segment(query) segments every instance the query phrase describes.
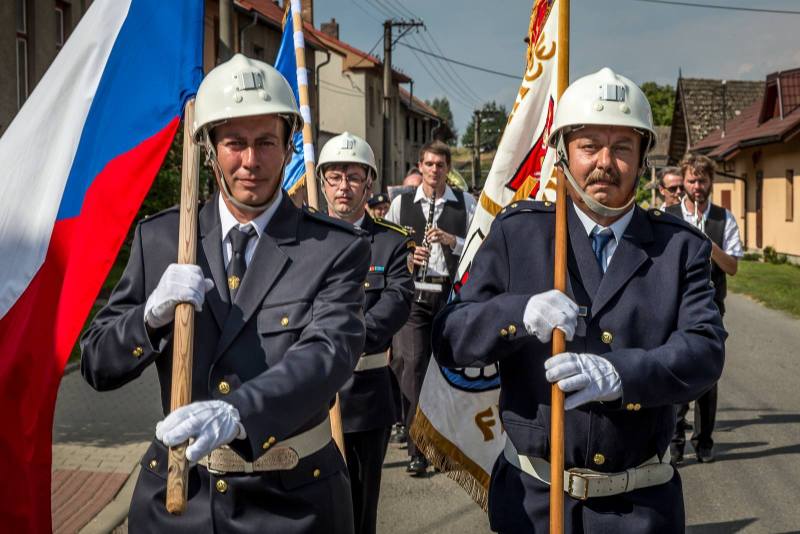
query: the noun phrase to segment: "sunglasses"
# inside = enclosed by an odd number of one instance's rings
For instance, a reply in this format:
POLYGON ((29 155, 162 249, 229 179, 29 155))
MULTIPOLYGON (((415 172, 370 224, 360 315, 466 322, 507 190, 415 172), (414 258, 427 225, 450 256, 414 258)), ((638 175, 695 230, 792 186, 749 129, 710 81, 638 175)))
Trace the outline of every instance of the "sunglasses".
POLYGON ((664 188, 669 192, 674 194, 675 193, 681 191, 685 190, 684 189, 682 185, 674 185, 676 186, 666 187, 664 188))

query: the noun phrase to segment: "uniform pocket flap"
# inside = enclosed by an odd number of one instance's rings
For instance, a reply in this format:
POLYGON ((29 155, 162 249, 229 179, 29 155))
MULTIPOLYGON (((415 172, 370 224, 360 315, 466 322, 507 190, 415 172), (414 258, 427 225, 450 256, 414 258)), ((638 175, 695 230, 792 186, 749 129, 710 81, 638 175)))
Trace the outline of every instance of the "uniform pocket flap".
POLYGON ((310 302, 304 301, 299 301, 264 307, 259 311, 257 319, 257 326, 259 334, 272 334, 302 328, 310 323, 312 315, 312 307, 310 302))
POLYGON ((378 290, 382 290, 385 286, 385 276, 381 273, 368 273, 364 285, 365 291, 378 290))

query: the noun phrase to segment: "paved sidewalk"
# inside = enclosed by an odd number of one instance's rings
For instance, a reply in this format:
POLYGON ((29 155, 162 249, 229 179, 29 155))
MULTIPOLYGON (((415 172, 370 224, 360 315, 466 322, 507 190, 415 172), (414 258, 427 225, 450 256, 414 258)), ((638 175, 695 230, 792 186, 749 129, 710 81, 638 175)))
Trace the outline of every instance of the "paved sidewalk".
POLYGON ((51 495, 54 533, 70 533, 79 532, 86 527, 85 532, 109 532, 126 518, 132 484, 125 485, 151 440, 155 424, 161 417, 160 396, 155 369, 151 366, 138 380, 115 391, 99 393, 93 390, 85 383, 76 369, 63 376, 58 395, 53 432, 53 473, 51 495))

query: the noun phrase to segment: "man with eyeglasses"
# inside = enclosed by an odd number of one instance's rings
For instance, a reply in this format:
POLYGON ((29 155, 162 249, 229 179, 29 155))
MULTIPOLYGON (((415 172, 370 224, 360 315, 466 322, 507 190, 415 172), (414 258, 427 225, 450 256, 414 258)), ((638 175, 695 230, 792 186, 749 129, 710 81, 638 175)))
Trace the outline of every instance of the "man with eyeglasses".
MULTIPOLYGON (((393 200, 386 218, 393 223, 412 228, 417 245, 410 259, 409 268, 419 269, 427 264, 425 280, 417 280, 427 284, 437 284, 442 290, 437 293, 417 293, 412 304, 409 320, 399 333, 395 341, 392 367, 398 378, 402 394, 406 429, 411 427, 431 353, 431 329, 434 317, 447 301, 471 218, 475 210, 476 202, 473 196, 450 188, 446 182, 451 163, 451 149, 442 141, 433 141, 421 147, 418 167, 422 174, 422 183, 412 192, 404 193, 393 200), (433 223, 430 228, 425 229, 431 214, 433 223), (420 246, 424 240, 428 246, 420 246), (431 199, 436 199, 432 207, 431 199)), ((406 470, 414 476, 423 476, 429 465, 412 440, 408 440, 409 463, 406 470)))
POLYGON ((327 203, 329 216, 359 226, 370 240, 372 257, 368 273, 363 284, 366 296, 364 311, 366 334, 364 353, 357 362, 353 375, 340 391, 346 460, 350 476, 356 534, 372 534, 376 532, 377 510, 383 460, 387 449, 391 427, 396 420, 388 352, 393 336, 402 326, 408 317, 414 285, 407 264, 407 258, 411 245, 406 230, 378 218, 372 218, 365 210, 365 203, 370 194, 377 171, 373 151, 364 139, 346 132, 329 140, 321 150, 317 170, 327 203))
POLYGON ((683 182, 683 178, 681 174, 680 168, 672 166, 661 169, 658 174, 659 190, 664 200, 660 209, 665 209, 673 205, 679 204, 684 194, 683 182))

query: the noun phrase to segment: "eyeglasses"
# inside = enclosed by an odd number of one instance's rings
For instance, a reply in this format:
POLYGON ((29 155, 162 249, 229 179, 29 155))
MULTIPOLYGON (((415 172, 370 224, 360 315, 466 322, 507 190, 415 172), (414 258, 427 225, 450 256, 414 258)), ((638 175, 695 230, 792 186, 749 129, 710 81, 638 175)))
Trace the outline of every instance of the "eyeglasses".
POLYGON ((666 187, 664 188, 669 192, 674 194, 675 193, 681 191, 681 193, 684 189, 682 185, 674 185, 676 186, 666 187))
POLYGON ((361 186, 368 180, 367 176, 355 174, 350 174, 346 175, 340 172, 330 171, 323 174, 323 179, 329 186, 334 187, 340 186, 343 180, 346 180, 348 186, 352 187, 361 186))

